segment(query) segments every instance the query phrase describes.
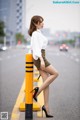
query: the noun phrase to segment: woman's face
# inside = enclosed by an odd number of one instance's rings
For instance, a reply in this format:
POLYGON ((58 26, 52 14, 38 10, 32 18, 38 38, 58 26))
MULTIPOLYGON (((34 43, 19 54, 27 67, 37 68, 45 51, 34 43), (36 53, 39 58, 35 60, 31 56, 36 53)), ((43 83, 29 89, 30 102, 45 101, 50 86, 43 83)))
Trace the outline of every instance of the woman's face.
POLYGON ((44 24, 42 20, 41 24, 39 21, 37 25, 36 24, 37 29, 39 29, 43 28, 44 24))

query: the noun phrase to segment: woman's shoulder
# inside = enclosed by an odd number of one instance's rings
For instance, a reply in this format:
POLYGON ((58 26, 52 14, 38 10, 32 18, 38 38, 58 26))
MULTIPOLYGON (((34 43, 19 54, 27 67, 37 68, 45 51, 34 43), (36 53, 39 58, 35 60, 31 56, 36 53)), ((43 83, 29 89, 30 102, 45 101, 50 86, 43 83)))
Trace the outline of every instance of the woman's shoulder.
POLYGON ((31 34, 33 35, 37 35, 38 33, 39 32, 35 31, 31 34))
POLYGON ((33 32, 32 35, 39 35, 41 33, 40 30, 37 30, 33 32))

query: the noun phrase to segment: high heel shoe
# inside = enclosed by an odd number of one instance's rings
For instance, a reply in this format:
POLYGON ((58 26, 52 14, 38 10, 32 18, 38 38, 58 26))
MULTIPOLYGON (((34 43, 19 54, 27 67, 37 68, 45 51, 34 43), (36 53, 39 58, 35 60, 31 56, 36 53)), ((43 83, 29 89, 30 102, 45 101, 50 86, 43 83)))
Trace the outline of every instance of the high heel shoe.
POLYGON ((48 114, 44 105, 42 107, 42 113, 44 111, 47 118, 54 117, 54 116, 48 114))
POLYGON ((37 102, 37 100, 36 96, 39 90, 39 87, 35 87, 37 88, 34 88, 31 92, 35 91, 33 97, 36 102, 37 102))

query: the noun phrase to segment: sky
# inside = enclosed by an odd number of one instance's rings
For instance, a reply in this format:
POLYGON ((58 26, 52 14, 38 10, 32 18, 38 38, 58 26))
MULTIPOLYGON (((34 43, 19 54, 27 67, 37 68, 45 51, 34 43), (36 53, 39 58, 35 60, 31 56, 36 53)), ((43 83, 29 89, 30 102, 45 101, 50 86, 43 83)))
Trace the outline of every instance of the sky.
MULTIPOLYGON (((39 15, 43 17, 44 19, 44 28, 49 28, 52 34, 53 33, 57 31, 65 31, 63 30, 72 32, 76 31, 74 32, 80 32, 80 4, 53 4, 53 0, 27 0, 26 7, 26 24, 29 29, 29 27, 30 21, 32 16, 37 15, 39 15)), ((64 0, 57 0, 60 1, 66 1, 64 0)), ((79 1, 80 1, 80 0, 77 0, 79 1)))

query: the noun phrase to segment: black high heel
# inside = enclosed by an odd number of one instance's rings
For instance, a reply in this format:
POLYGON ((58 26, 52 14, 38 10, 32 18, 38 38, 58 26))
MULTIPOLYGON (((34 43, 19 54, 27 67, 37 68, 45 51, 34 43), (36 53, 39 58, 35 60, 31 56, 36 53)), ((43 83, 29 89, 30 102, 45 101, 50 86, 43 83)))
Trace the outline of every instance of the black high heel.
POLYGON ((35 91, 33 97, 36 102, 37 102, 36 94, 38 93, 39 89, 39 87, 35 87, 37 88, 34 88, 31 92, 35 91))
POLYGON ((44 111, 47 118, 54 117, 54 116, 48 114, 44 105, 42 107, 42 113, 44 111))

